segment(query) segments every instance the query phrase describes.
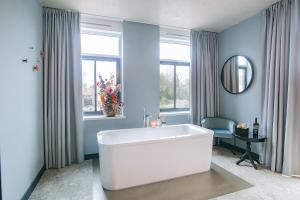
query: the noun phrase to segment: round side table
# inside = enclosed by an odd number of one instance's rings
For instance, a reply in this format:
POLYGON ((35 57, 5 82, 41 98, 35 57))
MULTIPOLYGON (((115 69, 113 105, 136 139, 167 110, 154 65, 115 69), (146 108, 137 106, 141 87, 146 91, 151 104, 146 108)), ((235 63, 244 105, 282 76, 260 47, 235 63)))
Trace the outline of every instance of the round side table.
POLYGON ((265 142, 266 138, 266 137, 259 135, 253 135, 252 133, 248 133, 250 134, 246 136, 235 134, 233 134, 234 137, 241 140, 246 142, 246 152, 242 155, 240 159, 236 164, 238 165, 246 159, 248 158, 250 161, 252 165, 256 170, 257 168, 257 167, 254 161, 257 161, 255 162, 259 163, 259 161, 253 158, 251 154, 251 143, 256 143, 265 142))

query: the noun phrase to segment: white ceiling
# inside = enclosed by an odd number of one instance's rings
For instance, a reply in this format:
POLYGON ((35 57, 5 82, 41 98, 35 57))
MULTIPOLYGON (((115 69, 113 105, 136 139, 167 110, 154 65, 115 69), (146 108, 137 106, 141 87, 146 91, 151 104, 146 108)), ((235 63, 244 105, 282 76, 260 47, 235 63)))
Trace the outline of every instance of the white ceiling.
POLYGON ((109 17, 121 20, 126 20, 159 25, 192 29, 201 29, 203 30, 219 32, 250 17, 255 15, 278 0, 42 0, 43 5, 51 7, 62 8, 66 9, 77 10, 82 13, 99 15, 105 17, 109 17))

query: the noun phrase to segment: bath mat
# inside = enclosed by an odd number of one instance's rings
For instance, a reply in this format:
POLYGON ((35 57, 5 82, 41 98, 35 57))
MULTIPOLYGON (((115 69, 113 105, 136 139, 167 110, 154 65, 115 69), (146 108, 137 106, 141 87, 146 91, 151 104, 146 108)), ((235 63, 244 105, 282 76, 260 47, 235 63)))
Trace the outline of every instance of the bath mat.
POLYGON ((93 193, 94 199, 105 200, 201 200, 213 198, 248 188, 252 186, 251 184, 224 169, 216 164, 212 163, 210 171, 202 173, 187 176, 159 182, 116 191, 109 191, 102 188, 100 179, 99 166, 99 160, 93 160, 93 175, 94 179, 93 184, 93 193))

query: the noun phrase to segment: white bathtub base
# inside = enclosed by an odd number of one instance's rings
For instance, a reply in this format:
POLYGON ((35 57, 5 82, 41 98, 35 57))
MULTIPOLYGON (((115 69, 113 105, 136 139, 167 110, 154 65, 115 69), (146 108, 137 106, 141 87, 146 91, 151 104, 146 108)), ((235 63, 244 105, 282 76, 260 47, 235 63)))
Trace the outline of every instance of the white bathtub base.
MULTIPOLYGON (((195 128, 201 129, 202 134, 193 135, 189 137, 185 137, 174 139, 165 139, 157 141, 137 142, 118 145, 111 145, 99 144, 100 158, 100 170, 101 182, 104 188, 110 190, 117 190, 136 186, 151 183, 203 172, 210 170, 212 149, 212 133, 204 129, 192 126, 195 128)), ((188 127, 193 125, 184 125, 188 127)))

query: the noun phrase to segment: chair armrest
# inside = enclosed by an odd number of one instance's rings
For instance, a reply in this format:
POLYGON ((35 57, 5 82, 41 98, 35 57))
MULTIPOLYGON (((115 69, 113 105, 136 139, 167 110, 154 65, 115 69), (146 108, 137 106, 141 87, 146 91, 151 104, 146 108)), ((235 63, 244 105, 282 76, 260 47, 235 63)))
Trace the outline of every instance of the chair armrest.
POLYGON ((230 120, 228 120, 228 122, 227 126, 228 130, 232 133, 235 133, 236 125, 236 123, 234 121, 230 120))
POLYGON ((210 128, 208 125, 208 118, 203 118, 201 121, 201 126, 205 128, 210 128))

